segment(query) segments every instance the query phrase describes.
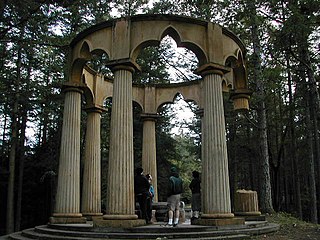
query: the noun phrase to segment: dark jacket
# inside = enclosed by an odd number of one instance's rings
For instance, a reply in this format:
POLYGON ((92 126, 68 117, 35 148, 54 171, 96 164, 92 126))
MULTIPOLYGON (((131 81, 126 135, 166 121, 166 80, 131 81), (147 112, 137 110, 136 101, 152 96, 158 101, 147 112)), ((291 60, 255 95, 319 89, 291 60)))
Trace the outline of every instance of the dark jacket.
POLYGON ((201 180, 198 178, 193 178, 193 179, 190 184, 189 187, 191 190, 193 195, 195 193, 200 193, 201 185, 201 180))
POLYGON ((136 195, 143 193, 147 193, 149 192, 150 184, 147 178, 143 175, 136 175, 134 179, 134 190, 136 195))
POLYGON ((167 195, 169 196, 173 195, 180 194, 183 192, 183 182, 179 175, 175 173, 176 174, 171 174, 173 175, 169 178, 168 191, 167 195))

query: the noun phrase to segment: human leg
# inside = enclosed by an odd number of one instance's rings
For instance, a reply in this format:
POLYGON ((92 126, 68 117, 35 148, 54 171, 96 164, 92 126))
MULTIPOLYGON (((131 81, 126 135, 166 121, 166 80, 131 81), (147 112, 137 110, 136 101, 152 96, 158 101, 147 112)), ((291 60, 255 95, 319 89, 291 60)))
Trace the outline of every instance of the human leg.
POLYGON ((146 220, 146 224, 147 223, 149 222, 147 214, 147 197, 143 194, 139 196, 138 195, 138 200, 140 208, 141 216, 141 218, 146 220))
POLYGON ((177 209, 175 210, 174 219, 174 225, 177 225, 179 222, 179 216, 180 212, 179 209, 177 209))

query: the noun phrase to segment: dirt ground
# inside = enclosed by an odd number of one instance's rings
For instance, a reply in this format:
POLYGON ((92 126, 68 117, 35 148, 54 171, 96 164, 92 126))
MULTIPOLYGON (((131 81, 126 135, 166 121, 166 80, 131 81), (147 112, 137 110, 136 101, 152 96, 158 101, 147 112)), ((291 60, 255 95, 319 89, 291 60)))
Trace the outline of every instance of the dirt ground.
POLYGON ((267 221, 276 223, 280 225, 280 229, 278 232, 266 234, 258 236, 253 237, 250 239, 261 240, 299 240, 320 240, 320 224, 313 224, 298 220, 290 215, 285 213, 275 213, 277 214, 267 215, 267 221))

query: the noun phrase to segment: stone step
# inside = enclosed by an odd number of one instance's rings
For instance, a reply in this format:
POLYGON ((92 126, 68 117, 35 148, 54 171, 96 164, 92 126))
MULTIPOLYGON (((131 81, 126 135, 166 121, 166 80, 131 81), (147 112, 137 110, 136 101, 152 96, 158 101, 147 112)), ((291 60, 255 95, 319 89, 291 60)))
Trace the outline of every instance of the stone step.
POLYGON ((127 229, 121 229, 109 228, 99 229, 93 228, 92 224, 70 224, 48 225, 38 226, 34 228, 24 230, 21 232, 14 233, 4 238, 0 237, 1 240, 6 240, 10 239, 15 240, 30 240, 34 239, 49 240, 97 240, 108 239, 113 240, 118 239, 163 239, 190 240, 201 239, 205 240, 226 239, 248 239, 250 236, 259 235, 276 231, 279 229, 279 225, 270 223, 254 223, 241 226, 217 226, 213 227, 185 224, 181 224, 176 227, 165 227, 164 223, 144 226, 127 229))
POLYGON ((22 236, 21 232, 15 232, 17 233, 10 234, 9 238, 7 239, 14 240, 29 240, 32 238, 28 238, 24 236, 22 236))
POLYGON ((199 233, 197 237, 177 236, 179 235, 174 236, 166 235, 161 236, 157 235, 149 236, 151 235, 145 236, 145 234, 141 233, 137 236, 126 236, 122 235, 114 236, 100 236, 100 238, 92 238, 88 236, 87 237, 73 236, 63 236, 47 234, 39 233, 32 229, 28 229, 23 231, 21 236, 21 232, 13 235, 15 237, 10 239, 21 240, 29 240, 33 239, 50 240, 87 240, 91 239, 98 240, 107 239, 111 240, 122 239, 159 239, 163 240, 165 239, 188 240, 200 239, 205 240, 214 240, 219 239, 223 240, 226 239, 239 240, 248 239, 249 235, 243 234, 236 234, 225 236, 204 236, 199 233))
MULTIPOLYGON (((22 236, 27 238, 28 239, 33 239, 50 240, 60 240, 58 239, 65 240, 87 240, 91 239, 87 237, 71 236, 63 236, 47 234, 37 232, 33 229, 25 229, 27 230, 23 230, 21 234, 22 236)), ((97 240, 96 238, 95 240, 97 240)))
POLYGON ((203 229, 202 231, 195 230, 191 228, 181 228, 177 227, 175 228, 171 228, 165 227, 163 232, 159 232, 159 228, 156 228, 152 231, 147 231, 149 232, 143 231, 147 229, 140 229, 140 231, 133 231, 135 232, 127 231, 115 231, 115 229, 112 231, 105 230, 108 232, 84 232, 68 231, 64 230, 54 229, 43 227, 36 227, 35 232, 42 234, 71 237, 76 236, 84 238, 86 237, 95 238, 109 238, 124 239, 129 238, 153 239, 159 237, 175 238, 176 239, 181 238, 185 239, 186 238, 190 238, 209 237, 217 237, 233 235, 232 231, 225 232, 227 231, 207 231, 207 229, 203 229))

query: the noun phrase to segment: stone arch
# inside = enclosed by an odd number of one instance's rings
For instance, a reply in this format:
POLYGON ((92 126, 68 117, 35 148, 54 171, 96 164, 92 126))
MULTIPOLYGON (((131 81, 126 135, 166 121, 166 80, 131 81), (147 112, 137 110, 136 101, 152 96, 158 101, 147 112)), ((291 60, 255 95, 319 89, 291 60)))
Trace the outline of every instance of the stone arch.
POLYGON ((131 54, 133 60, 134 60, 135 62, 138 57, 142 49, 149 46, 158 46, 160 43, 160 41, 156 40, 148 40, 146 41, 141 43, 135 48, 133 50, 131 54))
POLYGON ((233 86, 231 82, 229 81, 228 80, 226 77, 223 77, 222 80, 222 90, 225 92, 229 92, 229 88, 230 90, 233 86))
POLYGON ((160 36, 160 39, 162 39, 167 35, 173 38, 176 43, 178 47, 182 47, 187 48, 187 49, 192 51, 197 57, 200 65, 205 63, 206 61, 207 63, 207 58, 205 53, 203 49, 195 43, 191 41, 185 40, 183 38, 179 33, 179 31, 174 27, 170 25, 165 29, 164 29, 160 36))
POLYGON ((173 95, 168 96, 168 98, 164 99, 163 98, 161 102, 158 102, 157 106, 156 107, 158 113, 158 109, 159 109, 165 105, 168 104, 174 104, 174 102, 178 95, 179 96, 181 94, 183 96, 180 92, 176 91, 173 95))
POLYGON ((83 58, 78 58, 72 63, 71 67, 71 71, 69 77, 69 82, 75 83, 79 83, 80 84, 83 71, 83 69, 87 60, 83 58))
MULTIPOLYGON (((94 104, 94 93, 93 93, 91 88, 87 87, 85 87, 83 88, 84 94, 82 95, 84 95, 86 103, 86 105, 91 106, 94 104)), ((86 76, 87 75, 83 74, 81 80, 82 84, 83 82, 85 86, 88 81, 86 80, 86 76)))
POLYGON ((176 93, 171 96, 170 95, 171 99, 168 98, 168 100, 162 102, 157 105, 157 112, 158 110, 158 109, 167 104, 175 104, 175 102, 178 96, 181 95, 183 100, 183 101, 188 102, 192 102, 199 106, 198 102, 195 99, 186 97, 183 93, 178 90, 177 90, 174 92, 176 93))
POLYGON ((91 46, 90 42, 89 42, 85 40, 84 40, 80 49, 79 56, 81 58, 86 59, 90 59, 91 57, 92 46, 91 46))
POLYGON ((225 64, 233 69, 233 77, 234 89, 246 89, 247 87, 247 81, 246 70, 244 64, 243 55, 241 50, 239 49, 238 49, 235 54, 230 56, 226 59, 225 64))

